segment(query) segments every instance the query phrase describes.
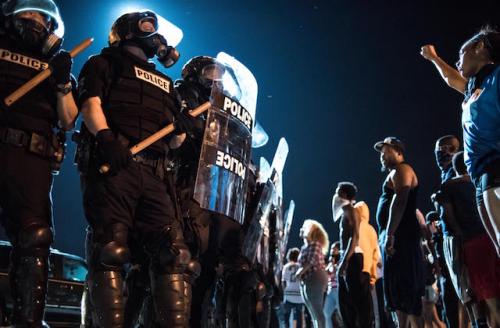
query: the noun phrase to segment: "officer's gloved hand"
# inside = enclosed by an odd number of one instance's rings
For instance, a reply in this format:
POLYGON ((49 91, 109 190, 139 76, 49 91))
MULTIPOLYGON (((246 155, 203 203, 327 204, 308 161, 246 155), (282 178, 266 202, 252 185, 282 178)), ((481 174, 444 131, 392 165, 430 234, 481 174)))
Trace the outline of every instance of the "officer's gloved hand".
POLYGON ((132 159, 132 156, 129 150, 118 140, 110 129, 103 129, 98 132, 96 136, 97 141, 98 145, 98 154, 102 164, 106 164, 110 165, 111 170, 115 173, 128 165, 132 159))
POLYGON ((61 50, 48 62, 52 70, 52 77, 56 85, 61 85, 66 84, 70 82, 70 77, 73 61, 71 57, 69 52, 61 50))
POLYGON ((176 115, 174 124, 176 129, 175 134, 178 135, 185 133, 190 137, 192 138, 194 137, 195 129, 195 122, 196 118, 194 118, 188 114, 187 114, 183 112, 176 115))

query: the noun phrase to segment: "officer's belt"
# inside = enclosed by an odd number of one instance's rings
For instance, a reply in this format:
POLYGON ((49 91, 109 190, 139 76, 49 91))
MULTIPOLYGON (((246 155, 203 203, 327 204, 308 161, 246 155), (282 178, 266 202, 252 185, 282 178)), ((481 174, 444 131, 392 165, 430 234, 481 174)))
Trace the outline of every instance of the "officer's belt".
POLYGON ((49 157, 53 156, 53 148, 47 137, 40 135, 36 133, 29 133, 25 131, 3 126, 0 126, 0 142, 18 147, 26 147, 29 151, 42 156, 49 157))
POLYGON ((152 156, 145 155, 140 153, 137 154, 133 156, 133 161, 155 168, 162 166, 163 168, 164 162, 164 156, 162 155, 158 155, 158 158, 152 158, 152 156))

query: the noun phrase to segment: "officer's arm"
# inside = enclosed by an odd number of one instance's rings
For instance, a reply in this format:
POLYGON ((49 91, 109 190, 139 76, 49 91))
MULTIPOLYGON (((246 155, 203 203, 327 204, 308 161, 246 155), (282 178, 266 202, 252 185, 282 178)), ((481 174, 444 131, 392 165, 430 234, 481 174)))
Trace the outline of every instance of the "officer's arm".
POLYGON ((393 184, 394 188, 394 195, 391 203, 389 216, 388 227, 388 235, 393 236, 399 225, 406 207, 407 202, 413 178, 413 171, 410 165, 402 164, 397 167, 394 175, 392 179, 393 184))
POLYGON ((101 106, 101 99, 96 96, 86 99, 82 105, 82 112, 84 120, 86 126, 93 135, 96 135, 98 131, 105 129, 109 129, 103 110, 101 106))
POLYGON ((421 55, 426 59, 432 62, 447 85, 452 88, 463 94, 465 93, 466 88, 467 84, 467 80, 454 68, 447 63, 441 58, 437 54, 433 45, 426 45, 421 48, 421 55))
POLYGON ((72 91, 65 95, 60 92, 56 92, 57 102, 57 110, 59 119, 59 123, 61 127, 65 130, 70 130, 74 128, 75 124, 78 114, 78 109, 72 91))
POLYGON ((109 62, 99 56, 93 56, 85 63, 80 73, 78 87, 80 109, 81 109, 84 121, 86 126, 93 135, 96 135, 101 130, 109 128, 102 106, 101 100, 105 95, 105 91, 109 82, 109 62))

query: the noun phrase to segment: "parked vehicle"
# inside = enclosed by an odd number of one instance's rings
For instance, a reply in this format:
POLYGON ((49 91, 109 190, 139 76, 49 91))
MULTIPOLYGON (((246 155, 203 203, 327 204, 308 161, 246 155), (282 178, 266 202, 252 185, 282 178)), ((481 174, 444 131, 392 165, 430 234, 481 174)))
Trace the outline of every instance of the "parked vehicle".
MULTIPOLYGON (((45 321, 49 324, 51 328, 58 327, 71 328, 76 327, 80 327, 81 315, 80 307, 87 269, 85 261, 83 258, 54 249, 51 249, 49 272, 48 293, 46 302, 45 321)), ((0 240, 0 326, 9 325, 9 317, 12 310, 12 301, 11 297, 8 277, 9 263, 9 257, 12 246, 9 242, 0 240)))

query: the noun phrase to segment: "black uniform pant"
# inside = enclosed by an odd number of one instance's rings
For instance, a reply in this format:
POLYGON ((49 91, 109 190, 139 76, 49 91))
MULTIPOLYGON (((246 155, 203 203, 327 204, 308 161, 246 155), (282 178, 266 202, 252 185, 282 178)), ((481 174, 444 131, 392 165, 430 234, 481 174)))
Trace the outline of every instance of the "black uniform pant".
POLYGON ((91 249, 89 253, 89 285, 90 297, 95 314, 98 327, 119 327, 123 326, 124 306, 122 291, 123 283, 122 270, 124 264, 130 261, 129 231, 133 233, 134 241, 143 246, 149 260, 149 273, 151 278, 152 296, 155 307, 155 319, 161 326, 182 327, 186 326, 186 315, 191 291, 186 291, 184 273, 190 259, 190 254, 184 242, 181 225, 176 218, 175 206, 168 186, 156 173, 156 168, 133 161, 127 167, 112 175, 101 175, 97 173, 86 176, 83 180, 83 195, 85 215, 92 229, 91 249))
POLYGON ((24 147, 18 147, 8 144, 0 143, 0 193, 1 221, 13 246, 11 256, 10 281, 12 297, 14 301, 13 322, 20 327, 40 327, 43 316, 47 283, 49 249, 53 239, 52 226, 52 206, 50 193, 52 184, 52 178, 49 160, 29 152, 24 147))
POLYGON ((371 328, 374 322, 373 311, 373 306, 370 287, 370 278, 369 274, 363 271, 363 255, 359 253, 354 253, 350 259, 346 272, 346 276, 339 279, 339 305, 344 325, 348 328, 371 328))
MULTIPOLYGON (((119 224, 135 231, 134 235, 139 235, 145 238, 146 245, 152 248, 155 241, 160 238, 165 227, 172 227, 179 223, 175 220, 175 207, 166 183, 156 174, 155 168, 132 161, 128 166, 114 175, 101 175, 97 173, 90 174, 83 181, 83 199, 85 215, 95 235, 99 231, 106 232, 107 228, 113 225, 119 224)), ((105 239, 110 236, 99 236, 105 239)))
MULTIPOLYGON (((217 283, 216 271, 218 264, 232 272, 238 272, 245 269, 246 262, 242 258, 241 252, 242 238, 242 228, 240 224, 229 218, 222 215, 215 214, 201 208, 195 201, 188 199, 183 204, 183 213, 186 214, 184 219, 189 227, 187 233, 189 241, 188 244, 193 254, 196 254, 197 260, 201 266, 201 275, 197 278, 193 288, 193 295, 191 311, 191 318, 190 327, 194 328, 203 326, 210 314, 208 313, 211 301, 210 297, 217 283)), ((220 303, 215 306, 222 306, 220 303)))
POLYGON ((29 152, 25 148, 17 147, 7 144, 0 143, 0 206, 2 210, 2 222, 10 238, 14 237, 22 228, 33 224, 39 224, 47 226, 52 226, 52 203, 50 194, 52 186, 52 176, 49 160, 29 152))

